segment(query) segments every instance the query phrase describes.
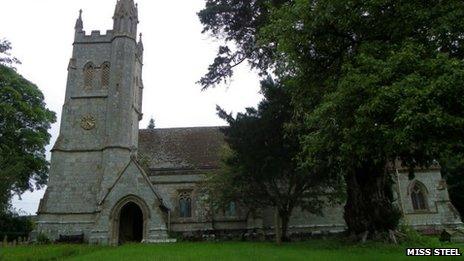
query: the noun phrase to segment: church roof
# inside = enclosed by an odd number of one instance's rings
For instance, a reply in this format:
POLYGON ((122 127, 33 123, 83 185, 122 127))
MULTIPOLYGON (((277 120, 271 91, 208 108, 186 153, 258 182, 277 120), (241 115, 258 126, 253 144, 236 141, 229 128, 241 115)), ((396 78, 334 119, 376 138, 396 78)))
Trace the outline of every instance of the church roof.
POLYGON ((151 169, 159 170, 180 169, 201 169, 216 168, 219 166, 221 150, 225 144, 224 137, 218 125, 214 127, 196 127, 178 128, 156 129, 144 129, 139 131, 139 158, 149 161, 149 165, 151 169))

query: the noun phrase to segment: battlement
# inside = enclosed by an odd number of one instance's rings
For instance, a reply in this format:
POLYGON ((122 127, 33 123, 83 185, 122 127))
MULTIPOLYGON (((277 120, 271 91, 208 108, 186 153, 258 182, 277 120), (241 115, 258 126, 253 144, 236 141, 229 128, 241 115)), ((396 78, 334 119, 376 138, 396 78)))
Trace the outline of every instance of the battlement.
POLYGON ((86 32, 85 31, 77 32, 75 38, 75 43, 94 43, 111 42, 113 38, 113 30, 107 30, 105 34, 100 34, 102 33, 98 30, 92 30, 90 34, 86 34, 86 32))

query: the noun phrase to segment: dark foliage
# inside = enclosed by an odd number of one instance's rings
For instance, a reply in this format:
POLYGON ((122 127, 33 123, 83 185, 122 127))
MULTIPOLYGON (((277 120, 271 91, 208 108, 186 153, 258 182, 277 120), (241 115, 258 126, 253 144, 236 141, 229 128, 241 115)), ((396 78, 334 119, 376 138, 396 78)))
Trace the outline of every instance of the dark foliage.
MULTIPOLYGON (((253 65, 264 72, 270 69, 289 90, 294 108, 293 117, 302 120, 293 126, 301 141, 303 150, 301 165, 327 173, 335 172, 344 176, 347 186, 348 201, 345 210, 345 219, 351 232, 358 234, 364 231, 381 232, 397 227, 399 213, 392 205, 390 173, 387 165, 398 160, 410 170, 413 179, 415 167, 427 167, 439 158, 446 169, 457 169, 456 165, 447 162, 455 146, 463 146, 464 81, 464 3, 460 1, 379 1, 297 0, 279 2, 269 1, 210 1, 199 15, 206 31, 226 40, 231 51, 235 47, 237 52, 224 52, 228 58, 238 52, 253 65), (265 6, 251 15, 242 15, 247 10, 265 6), (202 17, 202 12, 211 14, 208 20, 202 17), (231 3, 230 10, 221 5, 231 3), (256 53, 266 55, 262 60, 256 53)), ((201 83, 206 87, 218 82, 217 76, 227 79, 231 74, 223 73, 214 65, 201 83)), ((456 174, 449 182, 460 184, 462 175, 456 174)))
POLYGON ((273 45, 265 46, 258 43, 257 35, 260 29, 270 22, 270 9, 292 1, 284 0, 253 0, 249 1, 237 0, 207 0, 205 8, 198 13, 200 20, 203 25, 203 33, 209 33, 213 36, 225 41, 224 45, 220 46, 216 57, 213 62, 209 67, 206 75, 200 79, 198 83, 205 89, 209 87, 213 87, 218 84, 229 79, 233 74, 233 68, 247 60, 251 66, 259 70, 264 75, 271 64, 274 51, 273 45))
POLYGON ((152 117, 149 122, 148 129, 155 129, 155 121, 152 117))
POLYGON ((8 203, 13 193, 20 195, 27 190, 39 189, 46 183, 48 175, 48 163, 45 157, 45 146, 49 143, 50 135, 48 132, 51 123, 55 122, 55 114, 47 109, 46 109, 43 95, 39 89, 20 75, 10 68, 0 65, 0 166, 2 166, 0 170, 0 212, 5 212, 9 207, 8 203))
POLYGON ((340 198, 340 194, 334 193, 340 184, 337 176, 322 175, 311 170, 300 167, 298 163, 298 156, 301 150, 298 138, 285 130, 286 126, 292 119, 292 107, 290 103, 290 97, 282 86, 276 84, 270 80, 262 81, 262 92, 265 98, 256 109, 248 107, 245 113, 239 113, 235 118, 218 107, 219 116, 228 122, 230 126, 222 130, 230 150, 224 159, 224 167, 209 180, 209 191, 214 201, 224 205, 231 201, 238 202, 253 211, 261 210, 271 207, 277 209, 281 222, 282 239, 286 240, 289 217, 296 206, 312 213, 320 214, 323 204, 340 198))
POLYGON ((6 235, 8 240, 9 241, 18 240, 20 237, 24 239, 28 238, 30 233, 33 229, 33 223, 30 217, 24 216, 20 216, 13 212, 10 211, 6 212, 0 212, 0 237, 2 241, 6 235))

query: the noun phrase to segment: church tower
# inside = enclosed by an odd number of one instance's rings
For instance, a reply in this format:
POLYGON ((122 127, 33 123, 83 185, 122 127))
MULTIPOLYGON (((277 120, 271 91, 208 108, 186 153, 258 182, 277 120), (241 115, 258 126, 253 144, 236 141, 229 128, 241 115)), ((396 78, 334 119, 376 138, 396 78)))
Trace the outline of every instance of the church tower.
POLYGON ((39 217, 37 232, 46 234, 54 240, 61 235, 84 235, 85 240, 95 243, 114 244, 123 241, 152 241, 166 238, 165 207, 146 174, 137 162, 138 130, 139 122, 142 118, 142 99, 143 83, 142 79, 143 51, 142 36, 137 41, 138 7, 133 0, 117 0, 113 18, 113 30, 109 30, 103 35, 98 30, 86 35, 81 10, 76 21, 72 56, 68 66, 68 76, 59 136, 53 148, 48 187, 39 207, 38 213, 39 217))

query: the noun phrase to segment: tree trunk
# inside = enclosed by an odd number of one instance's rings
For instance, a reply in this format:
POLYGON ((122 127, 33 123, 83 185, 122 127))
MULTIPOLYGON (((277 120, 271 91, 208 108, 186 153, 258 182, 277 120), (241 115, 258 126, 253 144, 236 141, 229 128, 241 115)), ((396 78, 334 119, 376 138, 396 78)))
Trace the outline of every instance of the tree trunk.
POLYGON ((274 216, 275 220, 274 219, 275 226, 274 224, 275 230, 275 236, 276 244, 280 244, 279 245, 282 243, 281 226, 281 222, 278 208, 276 207, 274 212, 274 216))
POLYGON ((285 212, 278 214, 280 215, 281 225, 281 241, 286 242, 290 241, 289 240, 289 238, 287 236, 288 227, 289 219, 289 214, 288 214, 285 212))
POLYGON ((348 228, 348 232, 359 236, 368 232, 368 235, 373 236, 379 233, 385 233, 388 235, 388 230, 395 230, 398 224, 401 214, 397 207, 392 204, 393 197, 392 188, 393 183, 390 176, 384 168, 360 168, 345 176, 347 188, 347 201, 344 210, 344 218, 348 228))

